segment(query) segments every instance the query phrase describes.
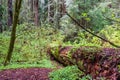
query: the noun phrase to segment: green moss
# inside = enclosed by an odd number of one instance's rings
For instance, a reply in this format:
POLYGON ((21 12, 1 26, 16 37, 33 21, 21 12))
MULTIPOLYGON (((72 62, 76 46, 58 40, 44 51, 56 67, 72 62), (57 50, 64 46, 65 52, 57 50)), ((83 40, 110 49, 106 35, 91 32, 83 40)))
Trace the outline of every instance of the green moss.
POLYGON ((52 48, 51 49, 51 54, 53 54, 55 58, 58 58, 59 56, 59 47, 57 46, 52 48))

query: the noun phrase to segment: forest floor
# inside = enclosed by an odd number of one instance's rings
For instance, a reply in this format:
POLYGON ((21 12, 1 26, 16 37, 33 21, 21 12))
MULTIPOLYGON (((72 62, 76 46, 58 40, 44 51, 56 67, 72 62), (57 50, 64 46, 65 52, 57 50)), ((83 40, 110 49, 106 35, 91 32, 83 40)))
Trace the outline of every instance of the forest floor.
MULTIPOLYGON (((120 74, 118 70, 118 65, 117 65, 120 61, 120 59, 118 55, 120 55, 120 49, 107 48, 101 49, 100 50, 95 47, 80 47, 82 48, 75 49, 73 48, 75 50, 76 50, 74 54, 73 52, 70 59, 73 61, 75 59, 80 58, 84 60, 84 64, 83 65, 85 64, 86 65, 82 67, 85 67, 86 71, 86 72, 84 71, 87 75, 88 73, 87 73, 89 70, 89 73, 95 80, 100 80, 102 79, 97 79, 98 77, 102 75, 104 78, 105 76, 105 80, 120 80, 120 75, 118 74, 120 74), (94 56, 94 62, 93 59, 89 58, 89 56, 94 56), (88 54, 90 55, 87 57, 85 56, 85 57, 82 55, 87 55, 88 54), (88 52, 84 52, 87 51, 88 48, 88 52), (89 51, 94 51, 92 52, 89 51), (91 53, 96 53, 94 54, 91 53)), ((49 60, 54 67, 52 68, 53 67, 48 68, 38 67, 24 68, 20 67, 22 68, 12 69, 8 69, 0 70, 0 80, 50 80, 49 75, 50 72, 55 71, 59 69, 64 68, 63 64, 64 65, 68 64, 70 65, 69 61, 67 57, 65 56, 70 54, 68 53, 69 54, 65 54, 70 51, 71 48, 72 50, 72 47, 66 46, 68 47, 62 47, 58 49, 59 55, 61 57, 55 58, 54 55, 52 57, 51 55, 49 51, 47 52, 50 54, 49 56, 51 57, 50 60, 49 60)), ((82 66, 76 65, 80 68, 82 66)), ((83 80, 87 80, 89 79, 85 79, 83 80)), ((48 61, 47 64, 49 63, 48 61)))
POLYGON ((0 71, 0 80, 49 80, 49 77, 48 76, 50 71, 51 73, 52 69, 50 68, 21 68, 19 69, 12 69, 0 71))
POLYGON ((11 69, 1 70, 0 73, 0 80, 50 80, 49 77, 49 73, 57 69, 63 68, 63 66, 55 61, 52 61, 52 64, 55 65, 55 68, 40 68, 36 67, 35 69, 35 67, 31 68, 25 68, 11 69))

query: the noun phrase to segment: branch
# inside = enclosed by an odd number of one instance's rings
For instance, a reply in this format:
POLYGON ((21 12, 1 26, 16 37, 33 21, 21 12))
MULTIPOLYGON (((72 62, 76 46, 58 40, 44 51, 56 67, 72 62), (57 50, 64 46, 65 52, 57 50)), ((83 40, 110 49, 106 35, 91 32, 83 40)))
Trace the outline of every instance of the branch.
POLYGON ((117 48, 120 48, 120 46, 115 44, 112 42, 108 40, 103 38, 100 36, 96 35, 96 34, 91 32, 91 31, 88 30, 76 20, 67 12, 66 13, 71 19, 72 20, 79 26, 87 32, 100 39, 104 41, 109 43, 111 45, 117 48))
POLYGON ((115 20, 105 16, 106 15, 103 15, 106 20, 107 18, 107 20, 115 22, 120 23, 120 21, 115 20))

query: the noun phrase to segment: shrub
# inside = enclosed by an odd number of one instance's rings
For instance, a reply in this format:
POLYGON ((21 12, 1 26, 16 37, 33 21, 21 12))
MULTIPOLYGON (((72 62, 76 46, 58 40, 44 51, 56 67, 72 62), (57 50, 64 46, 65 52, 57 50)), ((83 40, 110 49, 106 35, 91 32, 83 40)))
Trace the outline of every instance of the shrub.
POLYGON ((58 71, 51 72, 49 76, 50 78, 50 80, 87 80, 92 78, 89 76, 90 75, 84 76, 84 73, 79 70, 76 66, 69 66, 67 67, 66 67, 62 69, 56 70, 58 71))

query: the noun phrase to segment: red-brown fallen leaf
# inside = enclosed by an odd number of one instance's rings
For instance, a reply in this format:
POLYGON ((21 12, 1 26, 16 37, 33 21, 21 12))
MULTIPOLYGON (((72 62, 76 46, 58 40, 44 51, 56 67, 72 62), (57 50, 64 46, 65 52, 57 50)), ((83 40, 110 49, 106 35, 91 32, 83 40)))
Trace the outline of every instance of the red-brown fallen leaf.
POLYGON ((100 70, 100 66, 96 63, 94 67, 95 69, 99 71, 100 70))

